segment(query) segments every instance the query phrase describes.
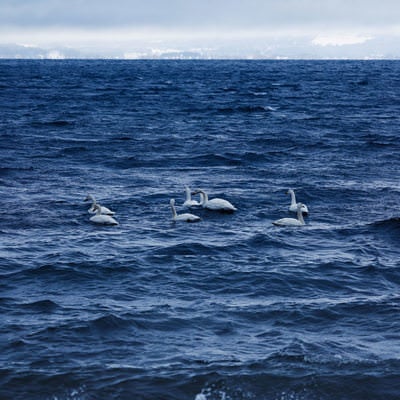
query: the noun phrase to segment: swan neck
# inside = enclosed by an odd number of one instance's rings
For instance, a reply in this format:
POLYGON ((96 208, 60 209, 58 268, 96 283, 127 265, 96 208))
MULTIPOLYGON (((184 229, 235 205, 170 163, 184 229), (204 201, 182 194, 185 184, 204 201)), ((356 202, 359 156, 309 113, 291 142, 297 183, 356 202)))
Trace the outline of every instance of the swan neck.
POLYGON ((297 211, 297 216, 299 221, 303 224, 305 224, 303 216, 302 207, 299 207, 297 211))
POLYGON ((191 201, 191 191, 189 187, 187 187, 185 188, 186 194, 186 201, 191 201))
POLYGON ((171 203, 170 205, 173 217, 176 217, 177 215, 176 210, 174 204, 171 203))
POLYGON ((208 202, 208 196, 206 192, 202 191, 199 192, 201 196, 201 204, 203 205, 208 202))
POLYGON ((293 190, 290 191, 291 199, 291 203, 292 205, 296 205, 296 199, 295 194, 293 190))

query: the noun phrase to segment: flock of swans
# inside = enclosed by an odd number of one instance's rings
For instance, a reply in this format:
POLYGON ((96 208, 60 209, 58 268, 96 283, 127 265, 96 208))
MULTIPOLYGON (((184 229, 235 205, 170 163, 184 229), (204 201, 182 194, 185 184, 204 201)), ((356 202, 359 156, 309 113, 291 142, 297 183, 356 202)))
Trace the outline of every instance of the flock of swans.
MULTIPOLYGON (((220 198, 215 198, 209 199, 207 193, 203 190, 199 189, 192 191, 187 185, 185 188, 186 197, 183 206, 187 208, 201 207, 208 210, 227 213, 232 213, 238 209, 227 200, 220 198), (199 195, 199 201, 192 199, 192 195, 199 195)), ((282 218, 272 222, 275 226, 299 226, 306 225, 303 216, 308 214, 308 208, 305 204, 296 201, 295 192, 290 188, 287 193, 291 196, 291 203, 289 207, 289 211, 297 213, 297 218, 282 218)), ((94 214, 89 220, 95 224, 110 225, 117 225, 119 224, 113 216, 115 212, 97 203, 94 197, 89 194, 84 201, 91 201, 92 204, 88 211, 90 214, 94 214)), ((172 220, 175 222, 179 221, 190 222, 197 222, 201 220, 199 216, 187 212, 178 214, 175 205, 175 199, 171 199, 170 204, 172 215, 172 220)))

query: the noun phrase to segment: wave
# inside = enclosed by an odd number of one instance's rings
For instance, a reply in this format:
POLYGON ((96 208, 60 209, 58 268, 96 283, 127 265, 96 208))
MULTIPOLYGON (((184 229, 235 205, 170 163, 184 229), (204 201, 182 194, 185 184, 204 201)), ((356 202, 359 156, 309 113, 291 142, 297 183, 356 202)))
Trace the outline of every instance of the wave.
POLYGON ((26 280, 30 281, 32 278, 37 279, 46 279, 50 282, 59 283, 60 287, 62 287, 62 282, 67 282, 71 283, 75 281, 86 279, 91 279, 97 275, 97 271, 95 271, 91 264, 84 261, 85 257, 79 256, 75 252, 75 258, 82 261, 74 262, 63 262, 59 260, 54 264, 45 264, 37 266, 31 266, 27 268, 19 268, 14 271, 1 274, 0 276, 5 276, 9 278, 26 280))
POLYGON ((128 141, 135 140, 132 137, 128 136, 117 136, 113 138, 113 140, 120 141, 128 141))
POLYGON ((396 380, 400 376, 396 373, 392 375, 379 374, 371 376, 366 368, 365 373, 346 370, 342 371, 338 370, 328 373, 324 370, 319 371, 299 368, 294 376, 290 376, 290 371, 294 371, 294 367, 285 369, 286 364, 282 362, 282 370, 278 372, 271 371, 257 372, 257 366, 252 366, 247 369, 247 374, 236 375, 233 369, 225 372, 221 371, 197 376, 196 380, 204 383, 200 390, 196 394, 194 400, 219 400, 223 399, 242 400, 258 399, 263 400, 277 399, 286 400, 335 400, 339 398, 343 400, 361 400, 367 398, 383 398, 393 400, 397 399, 397 395, 400 385, 396 380))
POLYGON ((225 107, 217 109, 218 112, 222 114, 241 113, 245 114, 252 113, 266 113, 277 110, 275 108, 268 106, 262 106, 244 105, 246 106, 229 107, 225 107))
POLYGON ((301 89, 301 84, 297 83, 284 83, 274 82, 276 83, 272 83, 272 88, 276 89, 283 88, 289 88, 294 90, 295 91, 300 91, 301 89))
POLYGON ((42 299, 44 300, 39 300, 27 303, 25 303, 19 304, 19 307, 25 310, 35 311, 40 312, 52 312, 57 310, 61 308, 57 303, 51 300, 47 299, 42 299))
POLYGON ((359 373, 346 370, 342 372, 338 370, 328 374, 323 371, 308 372, 300 369, 296 376, 291 376, 282 369, 282 373, 278 374, 273 371, 258 371, 250 366, 241 373, 235 368, 218 369, 218 365, 207 367, 199 360, 196 372, 182 371, 169 376, 165 372, 172 367, 161 370, 153 370, 149 374, 137 365, 109 364, 106 369, 90 364, 85 367, 85 373, 80 376, 72 368, 66 373, 56 371, 39 374, 35 370, 23 373, 21 377, 8 375, 3 393, 5 398, 24 399, 28 390, 32 400, 50 398, 65 400, 83 400, 93 398, 106 398, 110 400, 133 399, 200 400, 311 400, 357 400, 374 399, 397 400, 400 387, 398 374, 389 375, 368 373, 367 369, 359 373))
POLYGON ((102 333, 115 330, 119 330, 120 328, 131 327, 132 325, 132 321, 117 316, 113 314, 107 314, 89 322, 88 327, 96 330, 102 333))
POLYGON ((378 233, 382 233, 388 235, 392 239, 398 239, 400 234, 400 217, 393 217, 386 219, 373 222, 367 225, 369 228, 378 233))
POLYGON ((0 176, 6 176, 21 172, 29 172, 34 171, 34 167, 30 166, 31 167, 0 167, 0 176))
MULTIPOLYGON (((169 162, 174 164, 177 168, 191 166, 201 166, 205 168, 211 168, 217 166, 234 166, 241 165, 242 162, 239 156, 235 155, 208 153, 206 153, 199 155, 189 155, 183 159, 181 157, 172 155, 169 158, 169 162)), ((117 157, 110 159, 106 159, 104 162, 107 166, 122 169, 160 167, 166 167, 166 162, 164 158, 159 158, 157 154, 153 154, 147 159, 140 157, 142 156, 117 157)))
POLYGON ((49 340, 61 343, 67 339, 75 342, 84 344, 91 343, 104 350, 107 346, 105 343, 103 344, 96 343, 99 336, 103 337, 107 337, 114 332, 119 335, 114 341, 123 343, 127 341, 136 346, 142 344, 138 341, 129 339, 134 336, 136 331, 146 329, 146 326, 139 321, 135 321, 132 317, 126 318, 116 315, 112 313, 108 313, 93 319, 86 320, 82 318, 77 317, 64 320, 59 318, 52 322, 47 321, 41 325, 39 329, 30 333, 27 339, 31 342, 41 341, 41 342, 49 340))
POLYGON ((53 120, 51 121, 36 121, 31 123, 31 126, 34 127, 51 126, 58 127, 62 127, 71 126, 75 124, 75 122, 74 121, 62 120, 53 120))
POLYGON ((89 152, 89 148, 85 146, 75 146, 73 147, 66 147, 59 151, 58 156, 69 155, 76 155, 89 152))
POLYGON ((208 167, 219 166, 221 165, 226 166, 230 166, 241 165, 242 161, 238 157, 237 155, 230 154, 217 154, 209 153, 207 154, 197 155, 189 158, 189 161, 195 164, 202 165, 208 167))
POLYGON ((174 244, 161 248, 157 248, 152 251, 151 257, 154 262, 155 258, 159 262, 162 260, 169 263, 171 259, 172 259, 178 256, 194 256, 209 255, 213 253, 217 253, 222 249, 226 247, 224 246, 220 247, 207 244, 192 242, 188 242, 184 243, 174 244))

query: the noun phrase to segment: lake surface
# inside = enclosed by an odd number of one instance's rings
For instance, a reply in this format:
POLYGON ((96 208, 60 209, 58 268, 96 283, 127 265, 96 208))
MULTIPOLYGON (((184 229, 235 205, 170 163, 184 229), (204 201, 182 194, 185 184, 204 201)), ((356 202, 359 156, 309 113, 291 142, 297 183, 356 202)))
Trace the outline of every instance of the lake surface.
POLYGON ((400 398, 400 180, 400 61, 45 61, 1 60, 0 65, 0 177, 1 196, 0 253, 0 398, 37 400, 97 399, 226 400, 394 400, 400 398), (238 210, 232 214, 221 214, 198 207, 188 210, 183 207, 185 185, 231 202, 238 210), (289 211, 290 199, 287 189, 294 189, 298 200, 308 205, 309 213, 302 227, 275 227, 273 220, 297 215, 289 211), (98 226, 90 221, 88 194, 114 211, 118 226, 98 226), (190 212, 201 217, 200 223, 173 222, 169 202, 174 197, 178 213, 190 212))

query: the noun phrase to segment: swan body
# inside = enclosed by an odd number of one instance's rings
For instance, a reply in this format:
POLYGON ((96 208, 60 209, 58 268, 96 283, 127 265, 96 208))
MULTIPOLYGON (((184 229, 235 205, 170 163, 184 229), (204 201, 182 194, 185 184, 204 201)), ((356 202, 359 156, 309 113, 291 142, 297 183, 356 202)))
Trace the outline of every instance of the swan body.
POLYGON ((208 209, 209 210, 223 212, 231 213, 237 210, 237 208, 233 206, 230 202, 224 199, 220 198, 214 198, 210 200, 209 201, 207 193, 202 190, 197 190, 192 193, 193 194, 197 194, 199 193, 201 198, 200 205, 204 208, 208 209))
POLYGON ((172 214, 173 218, 172 216, 173 221, 178 221, 193 222, 197 222, 201 220, 201 218, 193 214, 189 213, 177 214, 175 206, 175 200, 171 198, 170 203, 172 214))
POLYGON ((85 199, 84 201, 92 201, 92 205, 91 206, 88 210, 88 212, 92 214, 96 213, 96 209, 95 207, 97 204, 100 208, 100 213, 106 215, 114 215, 115 213, 106 207, 99 204, 98 204, 93 196, 89 194, 85 199))
POLYGON ((283 218, 272 222, 274 225, 279 226, 301 226, 305 225, 305 223, 303 217, 303 211, 302 211, 304 204, 298 202, 297 207, 297 219, 295 218, 283 218))
POLYGON ((183 204, 184 207, 194 207, 202 205, 200 204, 201 203, 195 200, 192 200, 191 195, 191 191, 189 187, 187 186, 185 186, 186 199, 184 203, 183 204))
MULTIPOLYGON (((298 207, 297 207, 299 203, 296 202, 296 199, 294 191, 291 189, 289 189, 287 193, 291 195, 291 203, 289 207, 289 211, 293 212, 297 212, 298 211, 298 207)), ((302 204, 302 213, 307 215, 309 211, 308 212, 308 207, 304 204, 302 204)))
POLYGON ((90 221, 97 224, 108 225, 117 225, 119 224, 112 216, 103 214, 101 212, 101 207, 97 203, 94 208, 96 213, 95 215, 90 218, 90 221))

